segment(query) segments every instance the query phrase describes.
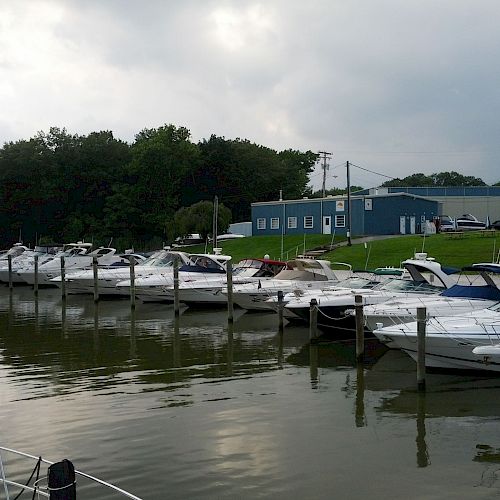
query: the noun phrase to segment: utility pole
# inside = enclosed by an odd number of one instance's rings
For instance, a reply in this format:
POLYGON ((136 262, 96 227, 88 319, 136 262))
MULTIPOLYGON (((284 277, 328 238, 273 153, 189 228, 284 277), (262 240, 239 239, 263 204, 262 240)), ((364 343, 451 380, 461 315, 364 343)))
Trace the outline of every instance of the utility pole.
POLYGON ((347 209, 348 213, 347 220, 347 245, 350 246, 352 245, 351 238, 351 198, 350 193, 351 189, 350 184, 350 168, 349 161, 346 162, 347 176, 347 209))
POLYGON ((322 192, 322 197, 325 198, 326 188, 326 173, 330 165, 326 162, 331 158, 332 154, 332 153, 324 151, 319 151, 320 158, 318 158, 323 160, 322 167, 323 171, 322 192))

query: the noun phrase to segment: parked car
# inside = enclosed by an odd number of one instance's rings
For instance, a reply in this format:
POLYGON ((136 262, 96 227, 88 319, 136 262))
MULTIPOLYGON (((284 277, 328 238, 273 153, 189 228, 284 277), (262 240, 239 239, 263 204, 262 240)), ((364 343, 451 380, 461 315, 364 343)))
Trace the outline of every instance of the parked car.
POLYGON ((446 215, 441 215, 436 222, 437 230, 443 232, 449 231, 453 231, 456 229, 455 224, 455 222, 450 216, 446 215))
POLYGON ((498 220, 491 223, 490 227, 491 229, 500 230, 500 220, 498 220))

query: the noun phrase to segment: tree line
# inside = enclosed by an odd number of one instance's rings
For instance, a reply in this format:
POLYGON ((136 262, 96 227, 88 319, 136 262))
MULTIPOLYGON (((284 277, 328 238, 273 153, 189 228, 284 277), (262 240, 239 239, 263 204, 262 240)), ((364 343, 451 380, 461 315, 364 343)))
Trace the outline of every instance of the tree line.
POLYGON ((80 239, 93 240, 95 244, 106 244, 113 238, 113 245, 118 247, 153 248, 185 233, 193 225, 189 210, 199 215, 199 220, 211 220, 212 199, 218 195, 224 227, 232 221, 249 220, 251 202, 278 199, 281 190, 291 199, 301 197, 308 192, 307 184, 317 157, 314 152, 291 150, 278 151, 241 139, 228 139, 213 135, 196 143, 187 128, 169 125, 157 128, 145 129, 138 133, 131 144, 115 138, 111 131, 93 132, 87 135, 70 134, 64 129, 54 127, 29 139, 6 143, 0 150, 0 240, 4 246, 21 238, 26 242, 66 242, 80 239))

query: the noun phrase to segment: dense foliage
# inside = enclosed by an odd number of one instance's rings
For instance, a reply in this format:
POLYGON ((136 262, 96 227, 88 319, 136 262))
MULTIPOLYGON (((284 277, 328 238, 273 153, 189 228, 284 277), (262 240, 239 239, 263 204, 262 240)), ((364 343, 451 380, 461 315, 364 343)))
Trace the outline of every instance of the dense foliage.
POLYGON ((454 186, 485 186, 486 184, 482 179, 471 176, 465 176, 456 172, 453 171, 449 172, 434 173, 428 176, 422 173, 416 173, 401 179, 398 178, 387 181, 382 184, 383 187, 409 187, 454 186))
POLYGON ((0 150, 0 240, 5 245, 18 239, 20 233, 25 242, 33 243, 41 238, 58 242, 80 239, 92 240, 102 245, 114 237, 114 246, 144 248, 157 245, 175 238, 174 216, 179 210, 202 201, 210 202, 218 195, 226 227, 231 217, 233 222, 250 220, 250 203, 278 199, 280 188, 288 199, 302 197, 307 190, 307 182, 317 157, 315 153, 289 150, 279 152, 241 139, 230 140, 215 136, 197 143, 192 141, 188 129, 171 125, 145 130, 137 134, 132 144, 116 139, 110 131, 94 132, 86 136, 72 135, 63 129, 53 128, 47 133, 41 132, 31 139, 7 143, 0 150))

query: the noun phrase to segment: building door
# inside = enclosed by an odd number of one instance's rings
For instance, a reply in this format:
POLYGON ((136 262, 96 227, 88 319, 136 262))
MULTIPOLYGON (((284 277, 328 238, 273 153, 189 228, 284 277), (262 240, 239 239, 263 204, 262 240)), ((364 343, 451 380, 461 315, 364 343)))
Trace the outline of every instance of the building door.
POLYGON ((323 234, 331 234, 332 231, 331 226, 331 216, 323 216, 323 234))
POLYGON ((415 234, 416 232, 416 220, 415 216, 411 216, 410 219, 410 234, 415 234))
POLYGON ((404 216, 400 216, 400 234, 406 234, 406 217, 404 216))

